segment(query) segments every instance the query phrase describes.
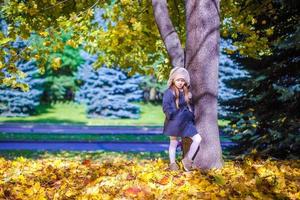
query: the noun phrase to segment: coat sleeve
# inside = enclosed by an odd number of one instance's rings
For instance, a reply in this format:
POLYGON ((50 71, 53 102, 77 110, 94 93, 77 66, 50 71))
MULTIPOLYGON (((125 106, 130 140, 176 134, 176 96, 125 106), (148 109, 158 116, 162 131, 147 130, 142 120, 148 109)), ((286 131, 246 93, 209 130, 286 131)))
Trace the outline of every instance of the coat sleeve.
POLYGON ((166 91, 163 96, 162 106, 163 110, 163 111, 165 114, 168 120, 169 118, 169 120, 173 119, 177 112, 176 106, 172 95, 169 91, 166 91))

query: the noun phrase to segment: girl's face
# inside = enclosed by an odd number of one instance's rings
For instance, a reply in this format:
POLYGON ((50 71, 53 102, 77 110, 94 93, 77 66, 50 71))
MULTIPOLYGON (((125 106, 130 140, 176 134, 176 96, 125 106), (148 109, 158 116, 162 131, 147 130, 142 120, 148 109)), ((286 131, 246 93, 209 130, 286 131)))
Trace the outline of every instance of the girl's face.
POLYGON ((179 79, 175 79, 174 82, 175 86, 179 89, 183 88, 184 84, 186 83, 184 79, 182 78, 177 78, 179 79))

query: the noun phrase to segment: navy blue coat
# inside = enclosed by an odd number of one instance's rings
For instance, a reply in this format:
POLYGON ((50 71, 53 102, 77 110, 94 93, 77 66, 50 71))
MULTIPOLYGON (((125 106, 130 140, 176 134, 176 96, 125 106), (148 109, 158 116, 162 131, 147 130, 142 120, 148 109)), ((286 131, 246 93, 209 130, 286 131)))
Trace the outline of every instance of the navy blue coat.
POLYGON ((198 133, 197 132, 195 125, 194 107, 193 104, 190 104, 192 109, 192 113, 191 110, 190 112, 184 98, 184 92, 180 92, 179 95, 179 109, 176 108, 175 97, 171 89, 169 88, 164 92, 163 97, 162 107, 164 114, 165 112, 165 119, 164 124, 163 133, 168 136, 187 137, 191 137, 198 133))

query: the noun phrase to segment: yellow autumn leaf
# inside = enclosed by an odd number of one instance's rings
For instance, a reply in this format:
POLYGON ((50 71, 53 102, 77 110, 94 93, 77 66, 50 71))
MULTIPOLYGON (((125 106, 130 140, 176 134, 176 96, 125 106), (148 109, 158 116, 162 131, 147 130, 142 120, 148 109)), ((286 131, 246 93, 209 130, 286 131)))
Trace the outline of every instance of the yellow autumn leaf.
POLYGON ((60 57, 57 57, 53 59, 51 65, 56 71, 59 67, 60 68, 62 62, 60 57))
POLYGON ((133 23, 133 29, 136 31, 140 32, 142 30, 142 26, 141 22, 137 22, 133 23))
POLYGON ((43 31, 39 32, 39 36, 40 35, 44 37, 46 37, 50 34, 46 31, 43 31))
POLYGON ((269 36, 273 34, 274 31, 273 28, 270 28, 266 30, 266 34, 269 36))
POLYGON ((122 5, 127 5, 130 1, 131 0, 121 0, 122 5))
POLYGON ((77 46, 76 42, 73 40, 69 40, 65 43, 68 45, 74 48, 78 47, 77 46))
POLYGON ((136 21, 136 18, 132 17, 130 20, 130 21, 133 25, 136 21))
POLYGON ((13 40, 11 39, 13 38, 5 38, 0 40, 0 45, 3 45, 13 40))
POLYGON ((50 41, 46 41, 42 43, 44 44, 42 45, 46 46, 50 46, 51 42, 50 41))

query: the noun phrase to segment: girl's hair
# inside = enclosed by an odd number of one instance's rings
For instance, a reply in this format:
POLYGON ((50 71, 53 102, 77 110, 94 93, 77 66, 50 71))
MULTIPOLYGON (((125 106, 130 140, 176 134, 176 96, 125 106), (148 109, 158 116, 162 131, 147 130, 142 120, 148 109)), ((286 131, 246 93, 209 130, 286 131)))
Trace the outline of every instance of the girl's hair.
MULTIPOLYGON (((175 95, 175 100, 176 108, 179 109, 179 89, 175 86, 173 80, 172 83, 170 87, 174 93, 175 95)), ((191 110, 190 101, 189 95, 190 91, 189 93, 189 88, 186 84, 186 82, 183 87, 183 89, 185 100, 190 110, 191 110)))

